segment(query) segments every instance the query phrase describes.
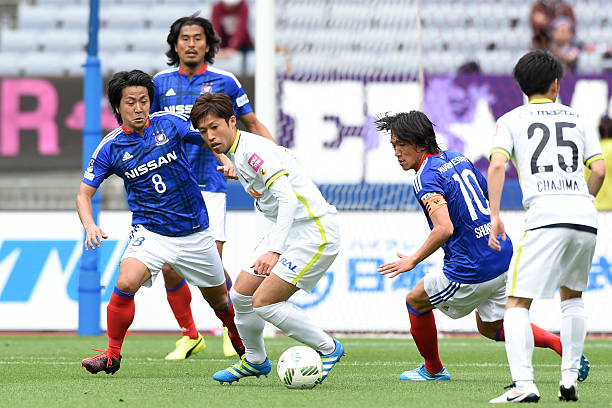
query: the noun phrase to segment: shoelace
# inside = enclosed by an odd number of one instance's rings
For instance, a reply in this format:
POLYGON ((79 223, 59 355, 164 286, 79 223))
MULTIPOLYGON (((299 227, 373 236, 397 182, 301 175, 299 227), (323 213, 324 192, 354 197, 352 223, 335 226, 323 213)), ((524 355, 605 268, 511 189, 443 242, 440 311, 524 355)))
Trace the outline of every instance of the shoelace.
POLYGON ((512 389, 510 388, 515 388, 516 386, 516 385, 513 381, 513 383, 509 385, 504 387, 505 390, 512 389))
POLYGON ((108 354, 108 350, 91 349, 94 351, 95 351, 103 353, 97 356, 93 357, 96 360, 101 359, 104 357, 108 358, 107 359, 107 367, 112 365, 112 357, 108 354))

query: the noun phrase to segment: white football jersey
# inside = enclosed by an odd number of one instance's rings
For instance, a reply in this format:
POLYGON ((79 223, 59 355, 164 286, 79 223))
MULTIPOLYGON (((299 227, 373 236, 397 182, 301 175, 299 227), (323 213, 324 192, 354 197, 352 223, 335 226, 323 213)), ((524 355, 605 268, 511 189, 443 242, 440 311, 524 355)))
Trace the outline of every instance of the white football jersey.
POLYGON ((527 230, 553 224, 566 223, 597 227, 597 215, 585 180, 584 165, 589 166, 592 162, 603 158, 598 138, 595 131, 585 126, 579 115, 574 109, 547 99, 536 99, 525 105, 515 108, 498 119, 491 152, 500 152, 513 161, 518 171, 523 198, 523 205, 527 210, 527 230))
POLYGON ((276 222, 278 211, 278 201, 268 189, 272 183, 280 177, 287 176, 299 202, 293 220, 302 220, 317 217, 321 217, 326 214, 337 212, 335 207, 326 202, 319 190, 302 169, 292 153, 286 148, 275 144, 266 138, 243 131, 239 131, 234 143, 226 155, 232 162, 238 175, 239 180, 245 189, 255 200, 255 206, 270 220, 276 222))

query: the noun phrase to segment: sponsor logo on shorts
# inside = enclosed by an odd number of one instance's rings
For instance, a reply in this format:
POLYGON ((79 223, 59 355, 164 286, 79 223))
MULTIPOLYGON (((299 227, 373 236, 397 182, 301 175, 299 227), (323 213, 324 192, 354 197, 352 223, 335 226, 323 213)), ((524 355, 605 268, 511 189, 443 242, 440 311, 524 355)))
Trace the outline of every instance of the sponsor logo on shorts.
POLYGON ((293 272, 295 272, 297 265, 295 265, 290 261, 285 258, 286 257, 281 257, 280 259, 280 263, 284 266, 286 267, 293 272))

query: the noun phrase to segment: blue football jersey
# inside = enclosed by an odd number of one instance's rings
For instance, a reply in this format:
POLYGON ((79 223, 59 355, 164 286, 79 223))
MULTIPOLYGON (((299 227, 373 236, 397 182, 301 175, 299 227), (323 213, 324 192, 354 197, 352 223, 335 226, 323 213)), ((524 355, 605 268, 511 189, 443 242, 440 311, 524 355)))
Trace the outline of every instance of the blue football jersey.
POLYGON ((446 201, 450 218, 454 226, 454 231, 450 238, 443 244, 444 256, 443 272, 448 279, 461 283, 478 283, 490 280, 507 271, 512 255, 512 244, 509 237, 504 241, 500 241, 502 249, 500 253, 487 246, 490 228, 490 213, 488 199, 488 190, 486 180, 468 159, 459 153, 451 151, 443 151, 436 155, 426 157, 417 171, 413 186, 415 195, 426 215, 430 228, 434 228, 428 211, 443 202, 440 196, 446 201))
POLYGON ((150 231, 166 236, 185 236, 208 228, 208 217, 206 207, 199 188, 192 174, 188 160, 184 150, 185 142, 202 145, 203 141, 200 134, 192 128, 189 119, 184 115, 162 112, 151 115, 143 137, 134 132, 127 132, 122 126, 109 133, 100 143, 94 153, 81 181, 97 189, 110 174, 115 174, 123 179, 129 208, 132 212, 132 225, 140 224, 150 231))
MULTIPOLYGON (((194 75, 190 81, 185 73, 179 68, 175 68, 160 72, 154 76, 155 92, 154 100, 150 112, 161 111, 168 111, 189 115, 196 99, 203 93, 227 93, 234 104, 234 111, 237 118, 252 112, 248 98, 235 76, 227 71, 205 66, 203 70, 194 75)), ((218 192, 227 192, 227 183, 225 177, 216 169, 220 164, 211 151, 205 148, 189 145, 186 149, 196 179, 201 189, 205 191, 218 192)))

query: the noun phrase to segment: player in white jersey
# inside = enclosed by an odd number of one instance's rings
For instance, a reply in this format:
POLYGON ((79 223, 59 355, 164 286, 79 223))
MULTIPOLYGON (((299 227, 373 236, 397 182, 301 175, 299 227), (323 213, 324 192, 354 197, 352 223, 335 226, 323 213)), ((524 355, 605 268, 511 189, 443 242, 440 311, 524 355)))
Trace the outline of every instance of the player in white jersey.
POLYGON ((603 158, 596 133, 584 124, 579 114, 571 108, 555 102, 559 93, 559 84, 563 71, 560 61, 550 53, 539 50, 527 53, 516 64, 513 74, 521 89, 529 97, 529 104, 516 108, 502 116, 498 121, 491 152, 488 178, 491 218, 490 247, 499 250, 498 233, 505 239, 504 225, 499 216, 500 201, 505 175, 505 164, 511 157, 518 170, 526 215, 525 230, 521 243, 511 262, 506 289, 508 297, 504 319, 507 354, 513 381, 512 387, 498 398, 492 399, 491 403, 519 402, 538 402, 540 394, 533 380, 532 356, 534 344, 530 328, 529 309, 533 299, 551 298, 560 287, 562 361, 559 400, 578 400, 577 386, 578 374, 586 331, 584 305, 581 296, 586 288, 596 242, 597 214, 592 202, 602 184, 605 174, 603 158), (585 182, 584 165, 593 171, 585 182))
POLYGON ((287 300, 300 289, 310 292, 336 258, 340 247, 340 238, 335 207, 327 203, 314 183, 307 177, 289 150, 261 137, 236 130, 236 119, 230 98, 225 94, 202 94, 192 107, 191 120, 214 152, 225 154, 231 161, 243 187, 255 200, 256 208, 275 224, 248 258, 233 287, 230 295, 236 312, 235 321, 241 338, 245 346, 245 356, 236 364, 213 375, 214 380, 231 383, 245 376, 267 375, 272 368, 264 347, 263 332, 265 321, 270 322, 289 336, 315 349, 321 356, 323 363, 321 383, 345 352, 342 344, 311 323, 305 313, 287 300))

